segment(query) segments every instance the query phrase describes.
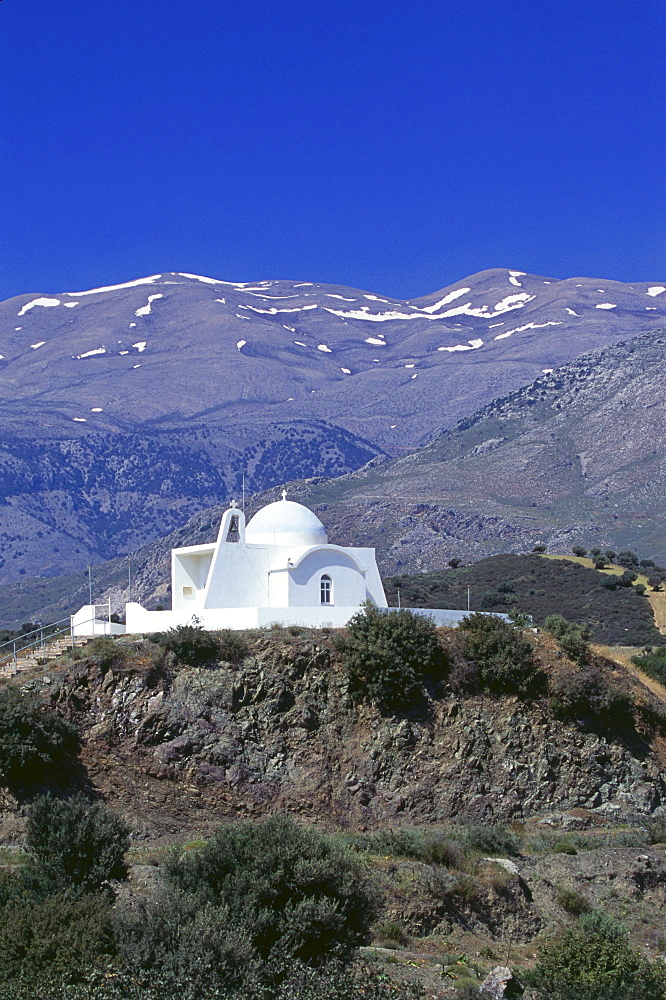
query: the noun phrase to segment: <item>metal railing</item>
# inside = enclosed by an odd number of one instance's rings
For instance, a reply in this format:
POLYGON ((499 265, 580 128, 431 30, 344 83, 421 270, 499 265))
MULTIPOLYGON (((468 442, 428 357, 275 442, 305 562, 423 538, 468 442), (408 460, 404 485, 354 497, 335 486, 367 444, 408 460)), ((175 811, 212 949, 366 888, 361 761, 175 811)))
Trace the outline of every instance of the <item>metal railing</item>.
MULTIPOLYGON (((6 669, 10 663, 17 671, 21 654, 26 654, 37 649, 44 650, 51 641, 61 639, 65 634, 69 634, 73 641, 75 637, 74 629, 83 626, 100 622, 104 622, 105 618, 98 618, 96 612, 97 608, 108 608, 106 622, 111 622, 110 601, 103 604, 93 606, 95 610, 91 618, 77 622, 75 626, 72 615, 26 633, 14 639, 0 644, 0 670, 6 669), (30 642, 22 641, 32 635, 39 636, 30 642), (54 626, 61 625, 65 622, 69 623, 65 627, 54 630, 54 626), (11 650, 6 648, 11 646, 11 650)), ((92 636, 81 636, 81 638, 94 638, 94 630, 92 636)))

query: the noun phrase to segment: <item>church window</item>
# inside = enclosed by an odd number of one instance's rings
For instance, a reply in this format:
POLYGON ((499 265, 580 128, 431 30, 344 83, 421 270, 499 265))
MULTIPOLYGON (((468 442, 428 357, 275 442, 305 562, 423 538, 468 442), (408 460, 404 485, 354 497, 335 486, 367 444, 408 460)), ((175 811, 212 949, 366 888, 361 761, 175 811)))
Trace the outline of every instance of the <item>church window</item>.
POLYGON ((320 580, 320 596, 321 604, 332 604, 332 582, 330 576, 323 574, 320 580))
POLYGON ((189 586, 183 586, 182 590, 183 592, 183 596, 186 597, 192 597, 193 595, 193 587, 189 586))

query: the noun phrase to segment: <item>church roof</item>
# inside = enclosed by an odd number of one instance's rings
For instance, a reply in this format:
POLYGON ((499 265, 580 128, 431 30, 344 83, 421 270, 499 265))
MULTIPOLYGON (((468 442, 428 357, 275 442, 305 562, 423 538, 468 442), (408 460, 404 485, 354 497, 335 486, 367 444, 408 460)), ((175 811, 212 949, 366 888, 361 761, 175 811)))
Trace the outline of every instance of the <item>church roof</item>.
POLYGON ((326 544, 328 540, 325 527, 312 511, 303 505, 285 498, 261 508, 247 524, 245 539, 248 544, 303 546, 326 544))

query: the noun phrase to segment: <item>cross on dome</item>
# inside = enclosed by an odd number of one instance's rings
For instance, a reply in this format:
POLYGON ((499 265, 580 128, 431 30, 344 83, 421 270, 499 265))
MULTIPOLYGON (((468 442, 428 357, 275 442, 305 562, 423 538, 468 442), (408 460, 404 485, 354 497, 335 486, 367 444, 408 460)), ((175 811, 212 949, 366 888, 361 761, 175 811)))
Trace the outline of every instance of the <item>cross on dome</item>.
POLYGON ((283 489, 282 492, 282 499, 285 500, 287 499, 287 493, 286 489, 283 489))
POLYGON ((232 499, 230 504, 231 508, 235 508, 237 507, 237 503, 235 499, 232 499))

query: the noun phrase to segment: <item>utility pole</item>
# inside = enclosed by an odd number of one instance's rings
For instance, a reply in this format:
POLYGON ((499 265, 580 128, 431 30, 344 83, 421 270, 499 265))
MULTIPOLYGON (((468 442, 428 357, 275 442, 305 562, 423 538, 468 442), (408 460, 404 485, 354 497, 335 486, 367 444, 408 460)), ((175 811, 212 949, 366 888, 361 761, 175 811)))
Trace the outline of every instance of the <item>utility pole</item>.
POLYGON ((468 585, 467 592, 467 607, 468 613, 470 610, 470 588, 468 585))
POLYGON ((399 586, 397 589, 398 605, 398 609, 401 609, 401 594, 399 586))
POLYGON ((131 556, 128 556, 128 603, 131 602, 131 556))
POLYGON ((242 478, 242 509, 244 516, 245 514, 245 476, 243 473, 242 478))
POLYGON ((91 565, 89 562, 88 567, 88 571, 89 593, 89 605, 92 606, 92 584, 91 569, 91 565))

